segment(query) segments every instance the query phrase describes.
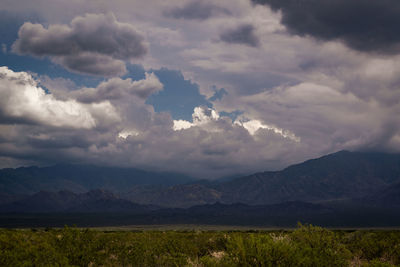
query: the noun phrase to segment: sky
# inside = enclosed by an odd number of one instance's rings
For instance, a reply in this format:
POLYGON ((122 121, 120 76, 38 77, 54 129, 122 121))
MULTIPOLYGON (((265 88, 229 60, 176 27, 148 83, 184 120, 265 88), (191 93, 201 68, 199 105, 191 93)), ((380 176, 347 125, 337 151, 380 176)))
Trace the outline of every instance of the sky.
POLYGON ((261 171, 278 170, 292 164, 342 150, 400 152, 400 7, 398 0, 166 0, 128 1, 82 0, 62 1, 58 0, 0 0, 0 168, 35 165, 44 166, 60 163, 89 164, 139 168, 143 170, 177 172, 205 179, 248 174, 261 171))

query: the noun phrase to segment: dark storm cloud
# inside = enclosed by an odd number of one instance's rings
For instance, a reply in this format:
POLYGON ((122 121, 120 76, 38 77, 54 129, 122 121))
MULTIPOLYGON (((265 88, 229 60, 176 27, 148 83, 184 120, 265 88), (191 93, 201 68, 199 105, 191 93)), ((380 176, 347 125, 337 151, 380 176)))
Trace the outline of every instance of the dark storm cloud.
POLYGON ((56 62, 72 71, 94 75, 111 76, 124 74, 126 70, 123 60, 130 60, 142 57, 147 53, 147 47, 143 36, 137 32, 133 25, 118 22, 113 14, 88 14, 83 17, 77 17, 71 21, 71 25, 51 25, 46 29, 40 24, 24 23, 19 30, 18 37, 12 48, 14 52, 21 54, 27 54, 39 57, 49 56, 56 62))
POLYGON ((243 44, 246 45, 253 47, 257 47, 259 44, 259 39, 254 32, 255 30, 254 26, 249 24, 245 24, 233 29, 231 29, 227 31, 222 33, 220 36, 220 40, 229 43, 243 44))
POLYGON ((400 52, 400 1, 396 0, 292 0, 253 0, 253 2, 269 5, 274 10, 280 10, 282 13, 282 23, 288 27, 289 31, 300 36, 309 35, 321 40, 340 40, 350 47, 356 50, 366 52, 376 52, 386 54, 392 54, 400 52))
POLYGON ((203 1, 192 1, 187 3, 181 7, 176 7, 172 9, 167 10, 163 12, 164 16, 168 17, 172 17, 178 19, 187 19, 204 20, 216 15, 221 14, 225 14, 229 15, 230 11, 229 10, 210 3, 206 3, 203 1))

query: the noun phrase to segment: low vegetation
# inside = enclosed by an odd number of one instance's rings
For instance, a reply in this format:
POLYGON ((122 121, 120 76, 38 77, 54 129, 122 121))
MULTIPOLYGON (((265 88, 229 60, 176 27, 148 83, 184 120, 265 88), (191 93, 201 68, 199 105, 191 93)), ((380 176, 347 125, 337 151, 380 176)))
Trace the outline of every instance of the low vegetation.
POLYGON ((101 231, 66 227, 62 229, 0 230, 0 266, 396 266, 400 265, 400 231, 333 231, 318 227, 307 225, 299 225, 298 229, 291 231, 149 231, 101 231))

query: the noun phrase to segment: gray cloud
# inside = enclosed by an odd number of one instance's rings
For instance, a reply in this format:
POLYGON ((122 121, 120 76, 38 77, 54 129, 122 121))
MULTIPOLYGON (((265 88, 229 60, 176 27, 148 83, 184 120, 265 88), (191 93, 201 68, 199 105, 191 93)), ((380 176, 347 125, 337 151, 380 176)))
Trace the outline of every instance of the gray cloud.
POLYGON ((205 128, 198 126, 186 130, 174 131, 170 129, 171 118, 166 114, 153 114, 148 127, 144 130, 123 138, 118 136, 121 127, 111 128, 106 131, 100 131, 96 129, 65 129, 43 126, 13 124, 2 126, 0 134, 0 157, 11 158, 15 160, 34 162, 36 164, 50 164, 60 162, 69 162, 90 163, 117 166, 127 166, 153 170, 182 172, 204 178, 213 178, 230 174, 251 172, 279 168, 285 166, 286 162, 296 162, 300 154, 293 153, 297 145, 300 150, 301 146, 279 136, 268 130, 261 130, 255 139, 247 131, 224 120, 209 122, 220 131, 209 131, 205 128), (2 137, 9 132, 9 136, 2 137))
MULTIPOLYGON (((171 2, 182 8, 188 1, 108 1, 101 9, 114 12, 117 16, 145 30, 151 46, 151 55, 145 58, 146 69, 157 69, 164 67, 181 70, 187 80, 198 84, 201 93, 210 97, 215 93, 212 86, 225 88, 228 94, 219 100, 213 101, 213 108, 221 112, 220 118, 199 120, 203 123, 180 122, 180 127, 191 127, 173 132, 174 122, 168 113, 155 113, 152 106, 146 105, 145 96, 153 90, 145 90, 143 95, 128 92, 134 82, 126 79, 111 79, 90 89, 67 85, 65 90, 76 89, 62 96, 45 84, 56 100, 74 100, 82 107, 107 99, 121 116, 121 121, 107 127, 67 128, 68 114, 44 117, 49 111, 39 112, 33 107, 45 106, 46 100, 28 109, 19 104, 20 112, 18 116, 3 111, 0 126, 0 162, 36 162, 50 164, 53 160, 131 166, 155 170, 172 170, 195 174, 204 178, 243 172, 250 172, 280 168, 289 164, 343 149, 364 149, 400 152, 400 90, 400 55, 385 57, 375 53, 361 53, 346 46, 347 30, 329 23, 304 1, 295 1, 308 8, 311 20, 298 20, 298 25, 281 24, 281 17, 286 18, 289 13, 283 9, 286 0, 275 2, 275 11, 282 7, 282 12, 275 12, 267 5, 252 5, 250 1, 234 0, 217 1, 205 0, 201 2, 220 6, 230 10, 233 15, 212 14, 209 20, 196 21, 176 20, 160 15, 171 2), (260 42, 257 49, 212 40, 224 29, 246 23, 254 26, 260 42), (278 127, 255 130, 253 136, 240 125, 235 125, 221 113, 243 110, 244 123, 255 122, 249 128, 257 125, 256 120, 265 125, 278 127), (279 130, 288 130, 301 139, 299 143, 279 135, 279 130), (294 27, 306 27, 307 23, 321 27, 320 31, 311 28, 296 32, 294 27), (328 26, 327 37, 318 37, 314 32, 322 35, 328 26)), ((46 24, 64 23, 82 12, 99 12, 98 6, 84 8, 88 2, 64 1, 67 8, 55 10, 54 1, 40 0, 42 5, 25 0, 24 6, 35 6, 30 11, 49 19, 46 24)), ((358 14, 353 12, 345 18, 335 10, 334 16, 347 21, 349 29, 355 26, 348 21, 358 14)), ((346 1, 346 4, 359 3, 360 8, 368 3, 363 0, 346 1)), ((12 5, 19 11, 21 3, 8 2, 4 9, 12 5)), ((368 26, 375 31, 382 30, 381 24, 368 26)), ((394 52, 395 41, 388 45, 388 53, 394 52)), ((382 47, 359 50, 381 52, 382 47)), ((381 6, 388 1, 368 1, 381 6)), ((329 2, 333 7, 345 1, 333 1, 329 2)), ((4 110, 13 106, 1 103, 0 107, 4 110)), ((327 1, 320 0, 318 6, 327 6, 327 1)), ((357 40, 364 40, 355 33, 350 35, 357 40)), ((308 14, 305 9, 299 9, 300 15, 308 14)), ((110 59, 125 61, 114 55, 110 59)), ((10 99, 3 93, 0 100, 10 99)), ((388 26, 388 33, 396 32, 388 26)), ((51 56, 53 61, 62 57, 51 56)), ((204 112, 204 117, 208 118, 209 112, 204 112)), ((377 41, 382 39, 379 32, 377 41)), ((95 54, 107 56, 103 52, 95 54)), ((59 81, 53 86, 61 86, 59 81)), ((180 103, 172 99, 176 106, 180 103)), ((96 115, 100 122, 102 116, 96 115)))
POLYGON ((243 24, 245 25, 240 25, 239 27, 232 29, 229 30, 220 34, 220 40, 229 43, 242 44, 247 45, 253 47, 258 47, 260 42, 259 39, 255 33, 255 29, 253 25, 247 24, 243 24))
POLYGON ((400 2, 396 0, 381 0, 377 1, 365 0, 350 1, 344 0, 253 0, 253 2, 265 4, 269 5, 272 9, 282 11, 282 23, 287 26, 290 32, 303 36, 308 35, 324 40, 341 40, 350 47, 357 50, 365 52, 375 52, 387 54, 398 53, 400 50, 400 29, 398 26, 400 23, 400 2))
POLYGON ((229 10, 221 7, 214 4, 196 0, 197 1, 192 1, 188 2, 181 7, 177 7, 170 9, 166 10, 162 13, 167 17, 172 17, 178 19, 185 19, 204 20, 217 15, 222 14, 228 15, 231 14, 229 10))
POLYGON ((193 115, 194 124, 188 129, 173 130, 174 121, 168 113, 155 113, 153 107, 145 103, 145 96, 162 89, 162 85, 154 74, 147 74, 145 79, 136 81, 113 78, 100 84, 95 88, 85 88, 64 92, 49 88, 50 94, 46 94, 30 74, 23 72, 14 72, 3 66, 0 87, 1 114, 8 116, 9 120, 0 122, 0 157, 8 162, 36 162, 36 164, 49 164, 59 162, 73 162, 103 164, 118 166, 130 166, 147 169, 177 171, 205 178, 211 178, 236 173, 246 173, 257 170, 272 169, 283 166, 288 162, 295 162, 302 153, 287 153, 295 147, 303 148, 301 144, 283 136, 273 129, 263 128, 251 133, 245 127, 233 123, 229 118, 219 116, 215 111, 205 107, 196 108, 193 115), (26 119, 34 123, 16 122, 15 118, 26 119), (113 117, 111 113, 118 114, 118 118, 113 117))
POLYGON ((86 88, 79 90, 74 91, 69 94, 79 101, 83 103, 93 103, 105 101, 110 100, 120 100, 124 98, 128 98, 131 96, 135 96, 141 99, 145 100, 150 95, 163 89, 163 84, 158 80, 157 76, 153 73, 146 73, 146 78, 142 80, 137 81, 133 81, 129 78, 127 79, 113 78, 98 85, 97 88, 86 88))
POLYGON ((57 57, 53 58, 53 61, 61 65, 70 71, 75 72, 92 75, 99 75, 109 77, 122 75, 126 73, 126 69, 125 64, 122 60, 118 60, 111 57, 93 53, 82 53, 75 55, 57 57))
POLYGON ((123 75, 126 71, 124 60, 132 60, 143 57, 147 52, 148 49, 143 36, 137 32, 134 26, 130 24, 118 22, 112 13, 105 14, 87 14, 83 17, 77 17, 72 20, 70 25, 51 25, 46 29, 40 24, 24 23, 19 30, 18 37, 11 49, 18 54, 27 54, 39 57, 49 56, 54 61, 72 71, 87 74, 107 76, 123 75))

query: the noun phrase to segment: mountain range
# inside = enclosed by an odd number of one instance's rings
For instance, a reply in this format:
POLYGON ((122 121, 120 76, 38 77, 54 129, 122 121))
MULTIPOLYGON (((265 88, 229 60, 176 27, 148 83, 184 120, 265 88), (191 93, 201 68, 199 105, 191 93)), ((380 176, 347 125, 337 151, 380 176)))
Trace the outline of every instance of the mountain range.
POLYGON ((117 197, 112 193, 108 191, 98 189, 96 190, 92 190, 86 193, 77 194, 72 192, 63 190, 64 191, 53 192, 41 191, 35 194, 7 204, 0 205, 0 212, 25 213, 38 213, 65 212, 69 213, 76 212, 80 213, 85 212, 144 212, 152 210, 151 206, 136 204, 128 200, 122 199, 117 197))
POLYGON ((103 189, 114 192, 123 192, 128 188, 138 185, 160 185, 165 186, 181 184, 190 182, 195 180, 192 178, 181 174, 173 173, 168 173, 150 172, 132 168, 123 168, 86 165, 61 164, 48 167, 22 167, 14 169, 10 168, 0 170, 0 194, 26 195, 36 193, 40 191, 52 191, 67 190, 72 192, 83 193, 95 189, 103 189))
POLYGON ((381 225, 397 223, 400 206, 400 154, 342 151, 290 166, 280 171, 258 173, 244 177, 212 181, 195 179, 180 174, 147 172, 135 169, 72 165, 58 165, 44 168, 32 167, 0 170, 0 214, 43 213, 61 213, 65 214, 80 213, 110 213, 141 214, 137 217, 129 217, 131 223, 183 223, 231 223, 258 222, 262 224, 275 218, 280 221, 291 218, 291 222, 300 219, 335 221, 339 224, 349 219, 362 222, 369 218, 382 216, 381 225))
POLYGON ((379 193, 394 184, 400 182, 400 155, 396 154, 352 152, 342 151, 315 159, 309 160, 299 164, 293 165, 280 171, 259 173, 222 182, 218 181, 175 185, 171 186, 136 186, 124 194, 124 197, 138 203, 160 205, 170 207, 189 207, 193 205, 210 204, 217 202, 226 203, 243 203, 251 205, 266 205, 292 201, 321 202, 346 199, 355 199, 379 193))

